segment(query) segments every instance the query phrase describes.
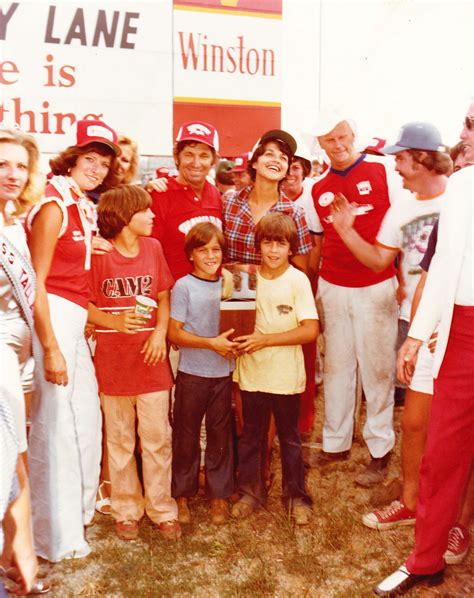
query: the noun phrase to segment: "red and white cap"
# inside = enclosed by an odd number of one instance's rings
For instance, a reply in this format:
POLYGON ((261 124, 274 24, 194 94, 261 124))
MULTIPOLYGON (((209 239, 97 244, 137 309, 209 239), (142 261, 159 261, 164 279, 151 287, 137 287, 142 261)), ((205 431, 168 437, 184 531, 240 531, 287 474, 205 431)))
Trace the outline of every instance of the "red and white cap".
POLYGON ((118 140, 116 132, 104 122, 97 120, 81 120, 77 122, 76 143, 76 147, 83 147, 91 143, 100 143, 109 147, 114 151, 115 155, 119 155, 121 151, 118 145, 118 140))
POLYGON ((237 173, 242 172, 246 172, 249 158, 249 154, 248 152, 244 154, 239 156, 238 156, 233 159, 234 165, 231 170, 231 172, 235 172, 237 173))
POLYGON ((219 151, 219 140, 218 133, 215 127, 208 123, 200 121, 191 121, 180 126, 176 139, 176 143, 183 141, 193 141, 206 144, 217 152, 219 151))
POLYGON ((370 141, 368 145, 362 151, 363 153, 376 155, 383 156, 384 154, 383 149, 386 145, 387 141, 385 139, 377 137, 373 137, 370 141))

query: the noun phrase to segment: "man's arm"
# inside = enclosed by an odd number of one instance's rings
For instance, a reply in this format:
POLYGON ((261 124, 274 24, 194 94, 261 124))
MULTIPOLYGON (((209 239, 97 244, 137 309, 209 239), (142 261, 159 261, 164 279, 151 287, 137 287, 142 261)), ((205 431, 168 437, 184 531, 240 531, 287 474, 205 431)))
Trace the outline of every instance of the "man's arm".
POLYGON ((410 316, 410 322, 412 321, 415 315, 419 305, 425 285, 427 277, 427 273, 423 269, 413 296, 411 307, 410 316))

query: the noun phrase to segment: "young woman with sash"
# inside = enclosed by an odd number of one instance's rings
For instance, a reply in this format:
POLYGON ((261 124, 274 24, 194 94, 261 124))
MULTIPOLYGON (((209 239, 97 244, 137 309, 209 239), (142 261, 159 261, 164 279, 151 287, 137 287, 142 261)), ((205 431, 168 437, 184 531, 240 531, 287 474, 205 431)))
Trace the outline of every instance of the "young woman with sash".
POLYGON ((22 513, 21 525, 5 526, 5 540, 1 563, 8 577, 17 582, 19 590, 40 594, 48 592, 51 586, 46 582, 35 578, 38 566, 34 551, 31 530, 31 518, 30 495, 26 466, 27 439, 26 435, 25 396, 32 392, 33 372, 32 346, 33 324, 33 306, 35 294, 35 276, 30 257, 23 225, 19 218, 40 195, 42 187, 38 174, 39 151, 33 137, 16 129, 0 129, 0 361, 1 365, 0 386, 0 400, 8 402, 14 417, 15 429, 18 439, 19 456, 16 467, 20 491, 15 503, 15 513, 22 513))

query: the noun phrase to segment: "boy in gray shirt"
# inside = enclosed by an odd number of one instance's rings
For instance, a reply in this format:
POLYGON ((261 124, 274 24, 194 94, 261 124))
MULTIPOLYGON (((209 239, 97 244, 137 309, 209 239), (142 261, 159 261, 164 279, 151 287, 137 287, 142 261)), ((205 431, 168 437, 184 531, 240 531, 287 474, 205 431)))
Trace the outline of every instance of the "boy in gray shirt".
POLYGON ((238 344, 227 339, 234 329, 219 334, 220 306, 222 281, 218 273, 221 265, 225 243, 222 232, 214 225, 208 222, 203 222, 194 226, 186 237, 184 250, 188 258, 193 264, 193 272, 178 280, 173 289, 171 299, 171 310, 168 337, 171 342, 179 346, 180 354, 176 384, 173 422, 172 496, 177 499, 179 523, 191 522, 188 499, 197 493, 200 461, 199 435, 202 419, 206 417, 207 444, 205 454, 206 484, 206 495, 210 498, 211 522, 215 524, 223 524, 229 518, 228 498, 234 492, 233 467, 231 399, 233 360, 238 344))

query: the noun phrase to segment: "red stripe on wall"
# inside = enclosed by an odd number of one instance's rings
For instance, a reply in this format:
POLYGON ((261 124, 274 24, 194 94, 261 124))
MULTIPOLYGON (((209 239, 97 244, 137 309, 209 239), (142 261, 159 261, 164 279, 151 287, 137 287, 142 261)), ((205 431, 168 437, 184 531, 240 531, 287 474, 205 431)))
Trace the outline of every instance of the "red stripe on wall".
POLYGON ((174 0, 174 5, 194 6, 200 8, 219 8, 228 10, 256 12, 274 14, 282 14, 282 0, 237 0, 237 2, 224 1, 220 0, 174 0))
POLYGON ((173 104, 173 121, 174 125, 173 138, 175 138, 181 123, 197 120, 207 122, 214 125, 218 130, 220 142, 219 155, 228 157, 236 156, 251 150, 259 137, 266 131, 281 127, 281 107, 239 105, 205 104, 197 104, 182 102, 173 104))

